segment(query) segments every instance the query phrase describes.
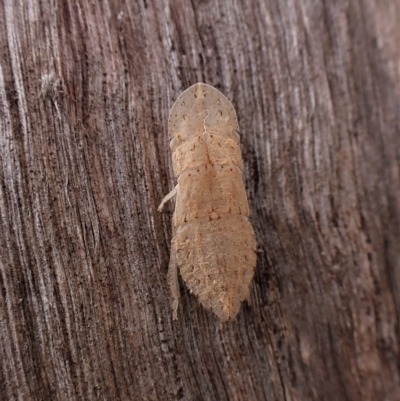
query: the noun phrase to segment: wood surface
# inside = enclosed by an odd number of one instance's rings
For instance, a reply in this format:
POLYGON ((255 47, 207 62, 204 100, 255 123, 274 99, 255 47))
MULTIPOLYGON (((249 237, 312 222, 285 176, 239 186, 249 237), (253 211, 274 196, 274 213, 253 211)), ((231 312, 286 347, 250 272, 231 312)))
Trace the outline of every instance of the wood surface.
POLYGON ((177 400, 400 401, 400 2, 396 0, 191 0, 1 0, 0 9, 0 400, 177 400), (175 184, 167 133, 168 112, 181 91, 199 81, 215 86, 233 103, 239 118, 245 182, 257 241, 257 266, 251 290, 252 307, 244 304, 235 321, 221 324, 182 284, 178 322, 172 322, 170 298, 166 277, 171 239, 172 202, 161 215, 156 207, 175 184))

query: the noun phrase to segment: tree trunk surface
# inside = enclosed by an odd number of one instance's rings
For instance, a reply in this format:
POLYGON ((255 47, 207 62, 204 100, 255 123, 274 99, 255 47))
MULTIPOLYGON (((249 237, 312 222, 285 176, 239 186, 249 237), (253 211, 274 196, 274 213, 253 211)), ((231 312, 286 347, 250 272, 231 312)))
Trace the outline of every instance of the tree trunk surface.
POLYGON ((400 400, 400 2, 396 0, 281 1, 273 0, 226 1, 222 0, 99 0, 3 0, 0 5, 0 319, 0 400, 357 400, 400 400), (181 296, 177 322, 171 320, 171 299, 166 277, 172 233, 171 224, 174 202, 169 203, 162 214, 156 212, 161 199, 175 186, 167 130, 169 109, 182 91, 198 81, 213 85, 229 98, 238 112, 244 168, 243 174, 257 240, 257 264, 251 291, 251 306, 244 303, 236 320, 223 323, 201 306, 180 280, 181 296))

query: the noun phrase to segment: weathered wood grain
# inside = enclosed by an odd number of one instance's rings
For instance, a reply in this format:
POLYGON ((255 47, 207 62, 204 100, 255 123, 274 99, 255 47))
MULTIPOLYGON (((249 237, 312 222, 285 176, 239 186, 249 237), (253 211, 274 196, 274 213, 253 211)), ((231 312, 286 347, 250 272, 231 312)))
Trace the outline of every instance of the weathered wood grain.
POLYGON ((399 355, 400 279, 400 51, 400 2, 371 0, 278 1, 272 0, 227 1, 139 0, 125 1, 47 0, 3 0, 0 5, 0 400, 41 400, 400 400, 399 355), (172 103, 185 88, 200 81, 216 86, 231 100, 237 112, 241 129, 244 176, 258 245, 256 274, 251 291, 252 307, 245 306, 234 322, 222 324, 182 287, 179 322, 172 324, 167 281, 172 205, 166 206, 169 213, 157 214, 157 205, 174 184, 166 124, 172 103))

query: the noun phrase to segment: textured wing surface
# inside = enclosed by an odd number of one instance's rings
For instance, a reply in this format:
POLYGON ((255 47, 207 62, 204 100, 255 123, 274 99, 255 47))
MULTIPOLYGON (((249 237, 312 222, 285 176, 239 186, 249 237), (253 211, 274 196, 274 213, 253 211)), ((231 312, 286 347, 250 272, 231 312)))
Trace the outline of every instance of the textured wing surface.
POLYGON ((201 219, 184 224, 178 228, 176 236, 177 259, 181 274, 188 288, 197 295, 203 306, 210 309, 223 321, 235 317, 239 310, 241 301, 249 297, 249 288, 254 272, 254 267, 256 263, 256 256, 255 252, 256 244, 253 229, 247 218, 239 215, 228 215, 221 219, 213 220, 201 219))
POLYGON ((248 216, 249 212, 248 203, 242 178, 241 170, 236 165, 206 165, 193 170, 187 170, 179 177, 178 181, 180 190, 179 190, 176 202, 174 218, 174 225, 178 226, 185 223, 199 218, 208 217, 212 219, 219 218, 224 219, 231 214, 248 216))
POLYGON ((233 139, 213 134, 208 134, 207 132, 189 139, 181 144, 173 153, 172 159, 175 175, 178 176, 187 169, 196 169, 200 166, 208 165, 235 165, 242 169, 242 160, 239 146, 233 139))

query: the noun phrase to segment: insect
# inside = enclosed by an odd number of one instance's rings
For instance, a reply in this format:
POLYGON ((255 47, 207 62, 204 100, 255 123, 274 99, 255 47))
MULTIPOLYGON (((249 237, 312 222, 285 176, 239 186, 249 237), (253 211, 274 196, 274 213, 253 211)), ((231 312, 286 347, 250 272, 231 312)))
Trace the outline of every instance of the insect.
POLYGON ((239 143, 238 123, 236 113, 231 103, 222 93, 213 87, 202 83, 197 83, 183 92, 175 102, 170 112, 168 130, 174 172, 179 184, 163 199, 158 210, 161 211, 165 203, 176 195, 176 202, 172 225, 173 231, 168 279, 173 299, 173 319, 176 320, 180 295, 178 280, 178 269, 187 286, 198 298, 204 307, 211 310, 222 321, 235 318, 239 311, 241 301, 249 300, 249 289, 253 276, 256 263, 256 243, 253 229, 248 219, 249 208, 242 177, 242 161, 239 143))

